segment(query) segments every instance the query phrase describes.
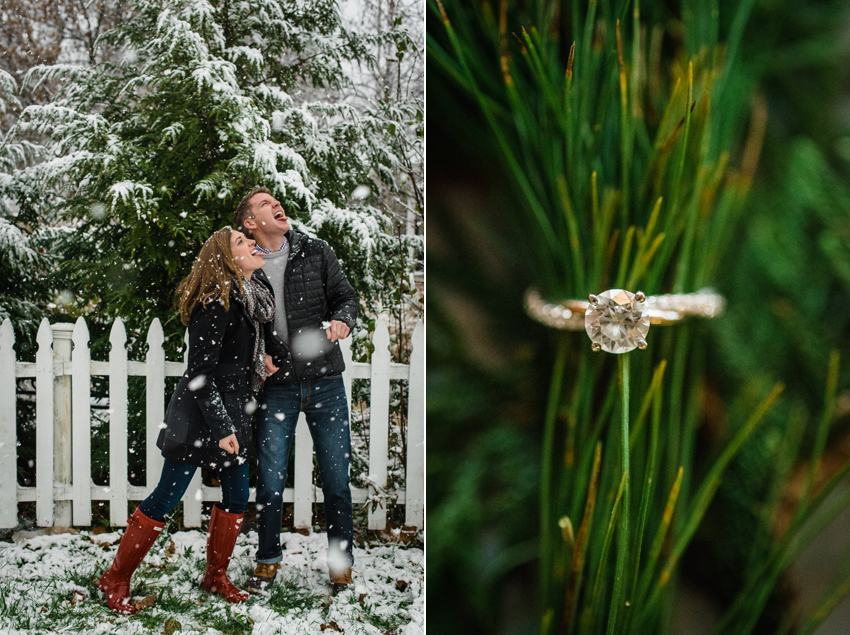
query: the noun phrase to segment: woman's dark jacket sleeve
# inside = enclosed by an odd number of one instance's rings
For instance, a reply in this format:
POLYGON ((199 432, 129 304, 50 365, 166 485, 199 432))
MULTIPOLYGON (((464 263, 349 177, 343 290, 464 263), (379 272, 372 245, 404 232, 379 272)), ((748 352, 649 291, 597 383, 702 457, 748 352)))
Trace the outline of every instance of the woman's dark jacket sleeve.
POLYGON ((192 316, 189 328, 189 355, 186 374, 189 381, 189 389, 200 409, 216 440, 220 440, 237 432, 233 422, 226 411, 221 394, 214 381, 213 372, 219 361, 224 334, 229 321, 229 316, 219 301, 215 300, 203 307, 199 304, 192 316))

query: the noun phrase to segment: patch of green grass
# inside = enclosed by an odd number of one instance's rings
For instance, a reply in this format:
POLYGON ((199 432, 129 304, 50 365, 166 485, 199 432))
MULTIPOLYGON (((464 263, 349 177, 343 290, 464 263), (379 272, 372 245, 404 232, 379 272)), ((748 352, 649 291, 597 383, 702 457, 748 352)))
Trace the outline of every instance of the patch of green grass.
POLYGON ((410 622, 410 617, 405 610, 413 604, 409 599, 398 603, 397 611, 391 615, 379 614, 374 611, 373 607, 367 604, 363 603, 363 617, 372 625, 384 632, 393 632, 410 622))
POLYGON ((164 611, 159 598, 156 606, 149 609, 140 611, 133 615, 130 619, 139 622, 152 632, 162 632, 166 621, 172 617, 171 612, 164 611))
POLYGON ((0 586, 0 616, 14 620, 15 616, 19 616, 23 613, 22 608, 22 596, 13 597, 11 589, 0 586))
POLYGON ((97 564, 92 562, 92 564, 76 568, 71 570, 68 575, 68 581, 73 583, 88 590, 90 594, 96 592, 96 581, 105 569, 97 564))
POLYGON ((139 596, 146 597, 155 594, 159 597, 161 589, 153 584, 153 579, 134 575, 131 581, 131 596, 139 596))
POLYGON ((169 588, 163 589, 158 598, 156 606, 162 611, 172 614, 189 614, 193 609, 196 603, 196 598, 183 593, 175 593, 169 588))
POLYGON ((267 606, 281 614, 285 614, 295 610, 306 610, 321 607, 325 599, 324 595, 315 594, 299 586, 291 579, 286 579, 273 586, 266 601, 267 606))
POLYGON ((254 621, 249 617, 231 609, 231 605, 225 605, 225 615, 218 614, 207 625, 219 631, 225 635, 247 635, 252 633, 254 621))
MULTIPOLYGON (((0 617, 6 618, 17 628, 33 633, 48 632, 59 624, 71 632, 87 632, 91 626, 107 610, 97 600, 93 590, 89 592, 92 599, 74 601, 74 591, 64 591, 59 589, 59 581, 55 579, 35 583, 19 582, 16 587, 15 600, 11 589, 0 589, 0 617), (47 590, 50 594, 49 601, 32 607, 30 597, 36 590, 36 583, 40 592, 47 590)), ((77 576, 84 576, 85 572, 80 571, 77 576)), ((86 588, 94 585, 80 584, 86 588)))

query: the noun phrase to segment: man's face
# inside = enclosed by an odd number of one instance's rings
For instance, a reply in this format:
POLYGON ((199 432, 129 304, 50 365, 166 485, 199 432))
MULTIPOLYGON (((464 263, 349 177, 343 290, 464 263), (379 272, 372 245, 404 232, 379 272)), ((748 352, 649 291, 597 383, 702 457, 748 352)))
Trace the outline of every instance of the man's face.
POLYGON ((285 234, 290 229, 289 220, 278 201, 270 195, 265 193, 258 193, 249 200, 254 218, 249 218, 244 221, 246 227, 256 234, 265 235, 285 234))

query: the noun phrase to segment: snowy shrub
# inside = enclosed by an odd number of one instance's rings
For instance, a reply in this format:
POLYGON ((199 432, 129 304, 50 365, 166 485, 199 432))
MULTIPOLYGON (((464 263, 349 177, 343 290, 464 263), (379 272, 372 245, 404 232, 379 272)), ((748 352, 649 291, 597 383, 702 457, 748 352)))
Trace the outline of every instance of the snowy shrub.
MULTIPOLYGON (((32 205, 37 214, 75 229, 50 250, 61 260, 59 280, 99 319, 125 318, 133 349, 140 352, 148 323, 158 316, 175 349, 182 329, 171 305, 172 290, 189 269, 200 245, 216 229, 231 222, 236 202, 256 184, 266 185, 278 196, 299 228, 330 241, 364 303, 364 315, 377 313, 416 264, 395 254, 421 246, 421 237, 399 237, 399 227, 367 199, 349 203, 357 186, 397 189, 399 169, 397 124, 379 110, 356 109, 333 95, 348 82, 348 68, 372 63, 375 46, 404 43, 407 34, 401 29, 363 36, 342 28, 335 2, 238 2, 219 5, 201 0, 136 1, 131 18, 102 36, 99 44, 122 54, 90 65, 57 64, 32 68, 23 81, 29 89, 48 81, 58 89, 51 103, 26 107, 12 132, 18 140, 48 137, 40 153, 10 175, 18 187, 33 192, 32 205)), ((418 108, 400 105, 397 109, 414 119, 418 108)))

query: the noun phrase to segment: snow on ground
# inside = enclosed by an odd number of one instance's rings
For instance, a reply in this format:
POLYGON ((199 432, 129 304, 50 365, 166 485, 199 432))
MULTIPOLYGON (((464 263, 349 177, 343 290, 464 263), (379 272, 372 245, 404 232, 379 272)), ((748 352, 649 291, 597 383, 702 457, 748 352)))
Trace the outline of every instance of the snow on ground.
MULTIPOLYGON (((297 533, 283 533, 284 565, 272 589, 235 606, 199 589, 205 566, 206 534, 195 530, 168 534, 160 538, 133 577, 131 592, 136 600, 156 594, 156 604, 132 616, 116 616, 108 610, 102 593, 95 588, 96 579, 110 564, 117 549, 120 532, 96 535, 88 533, 35 536, 18 543, 0 542, 0 634, 75 633, 122 635, 173 633, 280 635, 336 632, 369 635, 422 635, 424 631, 424 550, 397 544, 378 543, 355 549, 354 588, 331 597, 326 564, 327 537, 323 532, 304 536, 297 533)), ((240 534, 227 575, 241 588, 252 572, 257 533, 240 534)))

